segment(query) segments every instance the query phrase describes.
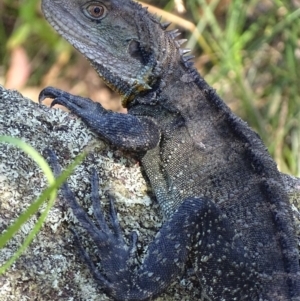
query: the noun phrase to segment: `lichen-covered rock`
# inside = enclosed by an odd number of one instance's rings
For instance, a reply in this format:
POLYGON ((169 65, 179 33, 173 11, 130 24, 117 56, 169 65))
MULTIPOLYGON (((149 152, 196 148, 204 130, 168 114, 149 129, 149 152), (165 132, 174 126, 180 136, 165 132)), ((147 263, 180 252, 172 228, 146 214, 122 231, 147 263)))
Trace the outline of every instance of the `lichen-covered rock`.
MULTIPOLYGON (((77 167, 76 171, 69 181, 70 186, 88 212, 92 213, 90 197, 90 170, 93 166, 98 170, 100 178, 100 190, 103 205, 106 209, 107 200, 104 194, 109 191, 116 196, 116 206, 120 215, 120 221, 127 235, 133 229, 137 230, 143 243, 147 245, 149 241, 161 224, 161 217, 147 194, 147 186, 142 176, 137 162, 128 159, 104 145, 78 118, 59 109, 52 109, 35 103, 25 98, 16 91, 9 91, 0 86, 0 135, 6 135, 20 138, 42 153, 46 147, 53 149, 58 156, 62 167, 66 166, 88 145, 92 150, 84 162, 77 167)), ((90 273, 82 262, 73 244, 73 237, 68 229, 77 223, 71 211, 64 208, 63 200, 59 198, 50 213, 41 231, 27 250, 20 258, 4 275, 0 276, 0 301, 21 300, 110 300, 99 289, 90 273)), ((46 180, 42 172, 34 161, 17 148, 0 142, 0 231, 5 230, 40 194, 47 186, 46 180)), ((37 220, 34 216, 11 241, 0 252, 0 266, 4 263, 18 248, 37 220)), ((86 239, 85 243, 87 248, 94 246, 86 239)), ((78 227, 78 231, 85 238, 83 231, 78 227)), ((98 258, 94 259, 99 262, 98 258)))
MULTIPOLYGON (((102 142, 75 116, 57 109, 52 109, 34 103, 17 92, 6 90, 0 86, 0 135, 7 135, 20 138, 34 147, 41 153, 46 147, 55 150, 63 167, 67 166, 87 145, 92 150, 84 162, 79 166, 69 181, 70 186, 88 213, 92 214, 90 195, 90 171, 93 166, 97 169, 100 177, 100 193, 105 210, 108 203, 104 193, 108 191, 115 195, 117 208, 121 225, 127 238, 132 230, 137 230, 139 237, 138 249, 142 260, 145 249, 162 224, 162 218, 156 205, 147 194, 148 188, 142 176, 138 164, 118 151, 114 151, 102 142)), ((67 229, 75 226, 82 238, 85 247, 93 254, 93 244, 81 228, 70 210, 65 209, 63 200, 58 198, 41 231, 27 250, 20 258, 4 275, 0 276, 0 301, 19 300, 110 300, 99 288, 86 266, 82 262, 73 243, 73 236, 67 229)), ((37 165, 30 158, 17 148, 1 143, 0 148, 0 231, 5 230, 39 195, 47 185, 45 177, 37 165)), ((187 268, 186 276, 156 300, 198 300, 201 293, 191 269, 187 268)), ((20 245, 38 218, 34 216, 0 252, 0 266, 6 261, 20 245)), ((291 200, 298 233, 299 234, 299 209, 300 179, 284 175, 284 181, 291 200)), ((100 262, 99 258, 94 254, 95 262, 100 262)))

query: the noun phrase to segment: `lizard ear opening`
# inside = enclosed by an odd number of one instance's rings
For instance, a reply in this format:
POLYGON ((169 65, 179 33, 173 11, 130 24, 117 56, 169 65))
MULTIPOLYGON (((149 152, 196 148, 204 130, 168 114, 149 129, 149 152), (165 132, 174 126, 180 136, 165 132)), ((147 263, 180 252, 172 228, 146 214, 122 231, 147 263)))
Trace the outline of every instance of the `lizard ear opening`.
POLYGON ((135 40, 131 40, 129 44, 128 51, 128 52, 130 55, 132 57, 136 59, 142 63, 143 64, 145 60, 144 59, 143 54, 141 49, 140 44, 139 42, 135 40))

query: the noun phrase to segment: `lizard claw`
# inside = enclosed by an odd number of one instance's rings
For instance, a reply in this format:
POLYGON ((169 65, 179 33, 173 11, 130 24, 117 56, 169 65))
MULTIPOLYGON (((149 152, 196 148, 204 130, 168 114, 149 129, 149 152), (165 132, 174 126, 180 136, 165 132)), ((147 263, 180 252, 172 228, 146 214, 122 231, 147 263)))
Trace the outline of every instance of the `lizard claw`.
POLYGON ((72 110, 72 103, 68 100, 71 99, 72 99, 72 95, 62 90, 52 87, 49 86, 41 91, 39 95, 38 100, 40 104, 47 98, 53 99, 53 100, 50 105, 51 109, 54 105, 59 104, 57 105, 62 105, 71 110, 72 110))
POLYGON ((65 92, 56 88, 49 86, 42 90, 39 95, 38 100, 40 104, 47 98, 49 98, 54 99, 59 97, 63 95, 64 94, 69 94, 65 92))
POLYGON ((43 102, 47 98, 53 99, 52 104, 51 102, 50 108, 57 104, 62 105, 70 110, 70 111, 84 119, 92 112, 98 114, 102 114, 104 110, 102 106, 98 103, 91 100, 91 99, 73 95, 62 90, 55 88, 51 87, 47 87, 40 92, 39 97, 39 103, 43 102))

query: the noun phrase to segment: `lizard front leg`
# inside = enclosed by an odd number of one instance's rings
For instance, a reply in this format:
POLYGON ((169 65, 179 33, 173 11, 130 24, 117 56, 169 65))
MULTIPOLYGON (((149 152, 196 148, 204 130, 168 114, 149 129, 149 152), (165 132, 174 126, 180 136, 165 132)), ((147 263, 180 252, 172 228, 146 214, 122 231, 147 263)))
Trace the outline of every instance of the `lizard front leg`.
POLYGON ((47 87, 39 94, 39 102, 41 102, 48 97, 53 99, 51 106, 58 104, 65 106, 72 112, 78 116, 96 133, 104 140, 117 147, 130 151, 138 152, 141 151, 146 151, 155 147, 158 143, 160 139, 160 131, 154 120, 146 117, 139 117, 128 114, 123 114, 110 111, 105 109, 99 104, 87 98, 73 95, 61 90, 51 87, 47 87))

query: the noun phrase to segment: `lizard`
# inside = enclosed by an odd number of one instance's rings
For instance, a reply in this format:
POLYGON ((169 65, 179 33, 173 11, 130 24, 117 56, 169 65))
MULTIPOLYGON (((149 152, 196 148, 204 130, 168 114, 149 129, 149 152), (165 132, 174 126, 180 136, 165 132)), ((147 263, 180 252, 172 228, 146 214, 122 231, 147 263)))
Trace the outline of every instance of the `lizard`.
POLYGON ((84 260, 98 284, 114 300, 153 300, 181 277, 188 260, 193 263, 193 268, 203 292, 201 297, 210 300, 260 300, 295 301, 300 300, 300 284, 299 261, 291 211, 280 173, 259 136, 245 122, 235 115, 201 76, 193 65, 192 58, 181 46, 185 40, 177 40, 178 30, 167 30, 169 23, 163 23, 139 4, 131 0, 42 0, 42 10, 47 20, 58 32, 89 60, 94 69, 110 88, 121 95, 123 106, 129 110, 127 114, 109 111, 88 98, 80 97, 52 87, 47 87, 40 92, 39 102, 51 97, 52 105, 59 104, 65 106, 78 116, 102 139, 114 147, 124 150, 138 158, 164 216, 164 223, 147 250, 144 260, 140 263, 136 257, 137 234, 132 233, 129 244, 123 237, 112 200, 108 224, 99 204, 96 172, 92 172, 92 201, 98 226, 91 221, 65 183, 63 190, 64 197, 82 226, 94 240, 102 267, 98 269, 80 243, 80 237, 74 232, 75 241, 84 260))

